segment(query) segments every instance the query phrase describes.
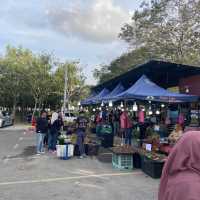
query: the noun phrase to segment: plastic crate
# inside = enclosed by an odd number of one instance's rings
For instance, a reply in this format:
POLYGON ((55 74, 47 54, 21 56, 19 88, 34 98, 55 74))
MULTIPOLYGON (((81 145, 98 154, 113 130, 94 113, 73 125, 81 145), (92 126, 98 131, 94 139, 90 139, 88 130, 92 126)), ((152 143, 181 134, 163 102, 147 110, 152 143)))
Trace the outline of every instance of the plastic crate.
POLYGON ((148 175, 153 178, 160 178, 162 174, 162 170, 164 165, 164 162, 156 161, 153 160, 145 156, 141 156, 141 165, 142 171, 148 175))
POLYGON ((117 154, 113 153, 112 156, 112 163, 113 167, 121 170, 132 170, 134 168, 133 165, 133 155, 131 154, 117 154))

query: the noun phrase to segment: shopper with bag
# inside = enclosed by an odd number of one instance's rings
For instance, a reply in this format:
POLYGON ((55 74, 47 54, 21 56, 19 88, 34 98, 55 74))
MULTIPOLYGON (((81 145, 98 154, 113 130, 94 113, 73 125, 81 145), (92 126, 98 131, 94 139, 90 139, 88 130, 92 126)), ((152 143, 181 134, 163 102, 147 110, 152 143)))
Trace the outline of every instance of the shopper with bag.
POLYGON ((43 111, 42 110, 41 115, 37 120, 36 125, 36 130, 37 142, 36 147, 37 155, 40 155, 41 153, 45 153, 44 148, 44 138, 48 131, 48 124, 47 115, 45 111, 43 111))

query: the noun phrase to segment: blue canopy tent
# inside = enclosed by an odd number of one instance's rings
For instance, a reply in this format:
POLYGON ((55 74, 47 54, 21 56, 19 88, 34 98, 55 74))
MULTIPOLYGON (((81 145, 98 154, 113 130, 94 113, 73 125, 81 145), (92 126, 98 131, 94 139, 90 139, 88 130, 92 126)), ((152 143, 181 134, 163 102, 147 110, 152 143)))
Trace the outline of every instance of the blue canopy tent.
POLYGON ((95 104, 99 103, 102 99, 103 97, 107 96, 110 92, 108 89, 104 88, 101 92, 89 101, 90 104, 95 104))
POLYGON ((110 91, 108 89, 104 88, 101 92, 94 96, 89 98, 89 96, 85 101, 84 99, 81 103, 81 105, 87 105, 94 104, 98 103, 101 99, 110 93, 110 91))
POLYGON ((81 105, 88 105, 89 101, 93 98, 98 95, 97 93, 93 92, 89 97, 81 101, 81 105))
POLYGON ((113 97, 123 92, 125 89, 121 83, 119 83, 110 93, 101 99, 101 101, 106 102, 107 102, 113 97))
POLYGON ((160 87, 151 81, 144 75, 137 81, 137 82, 128 89, 125 91, 117 95, 112 98, 114 100, 119 100, 124 99, 129 100, 136 99, 145 100, 162 102, 175 103, 190 102, 194 102, 198 100, 200 98, 197 96, 189 95, 185 94, 181 94, 173 92, 171 92, 161 87, 160 87))

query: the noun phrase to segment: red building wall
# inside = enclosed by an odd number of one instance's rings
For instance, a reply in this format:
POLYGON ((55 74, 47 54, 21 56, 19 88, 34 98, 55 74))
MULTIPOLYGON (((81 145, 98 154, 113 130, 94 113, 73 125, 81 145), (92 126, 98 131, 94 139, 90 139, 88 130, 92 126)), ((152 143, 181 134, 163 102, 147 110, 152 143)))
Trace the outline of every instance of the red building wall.
POLYGON ((196 76, 187 77, 189 78, 184 78, 180 79, 179 84, 180 92, 183 93, 187 93, 186 91, 188 90, 188 94, 191 94, 200 96, 200 75, 194 75, 196 76))

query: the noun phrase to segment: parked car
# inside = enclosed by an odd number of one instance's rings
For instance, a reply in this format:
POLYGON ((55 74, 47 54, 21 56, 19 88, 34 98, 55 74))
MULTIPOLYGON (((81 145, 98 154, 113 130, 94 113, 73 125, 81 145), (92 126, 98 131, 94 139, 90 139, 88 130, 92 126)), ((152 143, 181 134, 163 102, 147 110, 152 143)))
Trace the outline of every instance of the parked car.
POLYGON ((14 120, 12 116, 7 112, 4 112, 0 111, 0 128, 7 126, 10 126, 14 124, 14 120))
POLYGON ((78 117, 74 114, 76 113, 69 112, 65 112, 63 117, 63 121, 66 123, 69 123, 74 122, 77 118, 78 117))

